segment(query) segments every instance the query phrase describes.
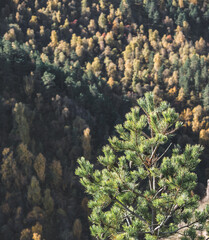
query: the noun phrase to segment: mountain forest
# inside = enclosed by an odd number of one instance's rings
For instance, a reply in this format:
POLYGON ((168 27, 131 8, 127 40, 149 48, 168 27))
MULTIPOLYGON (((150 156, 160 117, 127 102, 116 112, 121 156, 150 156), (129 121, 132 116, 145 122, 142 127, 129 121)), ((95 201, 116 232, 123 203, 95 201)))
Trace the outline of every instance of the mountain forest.
POLYGON ((83 156, 98 167, 97 156, 102 153, 102 147, 108 142, 108 138, 116 134, 115 125, 123 123, 130 108, 137 105, 137 100, 148 92, 152 92, 156 103, 167 101, 178 114, 183 125, 176 133, 173 142, 183 148, 187 144, 201 144, 204 148, 200 163, 195 170, 198 177, 198 183, 195 191, 200 197, 204 197, 206 184, 209 176, 209 0, 45 0, 0 0, 0 174, 0 240, 91 240, 88 217, 90 213, 88 206, 89 198, 74 172, 78 165, 77 159, 83 156))

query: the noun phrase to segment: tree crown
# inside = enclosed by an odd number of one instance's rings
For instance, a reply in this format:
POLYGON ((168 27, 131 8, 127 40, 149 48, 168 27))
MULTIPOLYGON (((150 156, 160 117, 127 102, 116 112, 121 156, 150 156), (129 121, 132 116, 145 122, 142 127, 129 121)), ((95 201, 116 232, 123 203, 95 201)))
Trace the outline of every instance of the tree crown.
POLYGON ((168 103, 164 101, 157 105, 155 103, 153 93, 146 93, 144 98, 138 100, 138 106, 133 108, 126 116, 126 121, 122 124, 116 126, 118 137, 115 136, 109 139, 109 144, 103 148, 104 155, 98 157, 99 163, 103 166, 103 170, 95 169, 93 164, 83 158, 78 159, 79 166, 75 173, 80 176, 81 184, 86 188, 86 192, 93 197, 89 202, 89 206, 92 210, 91 214, 89 218, 92 223, 91 228, 91 234, 99 239, 139 239, 154 240, 174 234, 184 230, 183 235, 185 240, 189 236, 198 234, 198 229, 203 230, 208 216, 208 209, 201 212, 197 210, 198 206, 198 196, 193 193, 197 181, 197 177, 194 171, 198 163, 200 162, 199 157, 203 148, 199 145, 192 146, 187 145, 184 151, 181 151, 180 147, 176 146, 171 150, 170 138, 181 125, 178 119, 178 115, 175 111, 168 103), (183 222, 183 227, 178 226, 183 222))

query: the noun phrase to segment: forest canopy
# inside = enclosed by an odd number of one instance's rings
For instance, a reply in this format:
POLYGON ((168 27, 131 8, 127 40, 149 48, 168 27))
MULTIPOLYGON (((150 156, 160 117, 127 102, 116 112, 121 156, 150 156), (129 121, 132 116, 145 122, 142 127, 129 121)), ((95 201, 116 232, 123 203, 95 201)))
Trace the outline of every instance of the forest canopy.
POLYGON ((178 131, 173 141, 184 149, 185 143, 205 145, 205 149, 202 155, 202 161, 196 170, 199 184, 198 190, 199 195, 204 196, 204 186, 209 175, 208 149, 209 143, 209 96, 208 69, 209 62, 208 47, 209 5, 207 0, 83 0, 79 1, 71 0, 0 0, 0 9, 0 151, 1 155, 0 168, 0 239, 45 240, 55 239, 60 240, 85 240, 90 239, 88 216, 88 198, 74 173, 77 166, 77 158, 83 156, 93 163, 102 151, 102 146, 108 142, 108 137, 115 134, 114 126, 123 122, 125 114, 133 107, 137 105, 137 99, 152 90, 156 104, 167 100, 179 115, 184 127, 178 131))

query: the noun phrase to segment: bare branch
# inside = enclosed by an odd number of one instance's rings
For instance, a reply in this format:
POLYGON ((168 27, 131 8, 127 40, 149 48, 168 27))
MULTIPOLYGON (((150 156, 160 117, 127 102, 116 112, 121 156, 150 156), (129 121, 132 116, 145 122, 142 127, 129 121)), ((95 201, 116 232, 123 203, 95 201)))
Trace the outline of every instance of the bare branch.
POLYGON ((152 152, 150 159, 150 162, 152 160, 155 154, 156 153, 159 146, 159 144, 157 144, 155 148, 152 152))
POLYGON ((171 131, 166 133, 165 135, 167 136, 174 133, 175 132, 180 128, 176 128, 172 130, 171 131))
POLYGON ((154 231, 156 231, 162 227, 162 226, 166 224, 169 219, 171 218, 173 213, 177 210, 178 206, 179 205, 173 205, 171 208, 171 209, 168 215, 160 224, 160 225, 155 228, 154 231))
POLYGON ((142 131, 141 130, 141 134, 148 139, 150 139, 150 138, 147 134, 142 131))
POLYGON ((154 200, 157 195, 164 190, 164 187, 163 187, 159 189, 154 196, 153 199, 154 200))
POLYGON ((156 162, 160 160, 166 153, 169 149, 171 147, 172 143, 169 144, 171 145, 169 145, 161 156, 157 158, 156 162))
POLYGON ((117 199, 115 198, 113 199, 117 202, 125 209, 130 213, 138 218, 142 221, 147 223, 147 221, 142 217, 136 213, 135 213, 127 207, 121 202, 117 199))

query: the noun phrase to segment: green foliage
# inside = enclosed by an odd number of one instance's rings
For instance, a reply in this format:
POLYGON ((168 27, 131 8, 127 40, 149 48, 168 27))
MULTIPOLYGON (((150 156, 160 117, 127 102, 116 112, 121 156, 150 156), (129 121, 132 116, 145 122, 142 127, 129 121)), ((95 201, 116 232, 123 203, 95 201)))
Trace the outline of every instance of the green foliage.
POLYGON ((130 18, 131 16, 131 5, 130 0, 121 0, 121 2, 119 8, 123 15, 127 17, 125 18, 130 18))
POLYGON ((41 191, 40 187, 39 182, 35 176, 32 176, 30 186, 28 187, 28 191, 27 196, 28 200, 31 204, 35 206, 36 205, 40 205, 41 201, 41 191))
POLYGON ((17 124, 17 130, 19 134, 19 136, 22 142, 27 145, 29 143, 30 139, 29 120, 28 122, 27 115, 27 110, 26 106, 23 103, 19 102, 21 103, 16 103, 15 105, 14 112, 13 110, 15 120, 17 124))
POLYGON ((209 84, 207 84, 207 85, 203 92, 203 105, 207 112, 208 110, 209 112, 209 84))
POLYGON ((55 86, 55 81, 54 83, 55 77, 55 75, 49 72, 44 72, 43 77, 42 75, 42 80, 45 87, 46 85, 47 90, 48 89, 55 86))
POLYGON ((109 139, 109 145, 103 148, 104 155, 98 157, 99 163, 103 166, 102 170, 94 169, 94 165, 82 157, 78 160, 79 166, 76 170, 76 175, 80 176, 80 180, 86 191, 92 198, 89 202, 89 206, 92 210, 91 214, 89 218, 92 223, 91 230, 92 235, 100 239, 114 238, 119 239, 141 239, 152 240, 178 233, 180 229, 179 224, 184 222, 185 234, 191 237, 195 234, 199 228, 204 227, 209 215, 208 208, 203 211, 198 211, 198 195, 192 194, 197 182, 197 177, 194 171, 200 161, 199 157, 203 149, 200 145, 187 145, 183 153, 178 146, 174 147, 171 154, 170 149, 171 145, 170 140, 174 133, 181 125, 178 119, 178 114, 164 101, 156 106, 152 93, 146 93, 144 98, 138 100, 139 107, 132 108, 130 113, 126 114, 126 121, 121 125, 115 126, 119 137, 114 137, 109 139))
POLYGON ((28 150, 26 145, 22 144, 21 143, 18 147, 18 153, 19 163, 21 167, 21 168, 25 175, 29 175, 31 170, 31 168, 33 157, 32 153, 28 150))
POLYGON ((33 165, 37 175, 40 180, 40 181, 44 182, 45 178, 45 174, 46 160, 44 156, 43 156, 40 152, 36 158, 35 157, 34 165, 33 165))
POLYGON ((49 215, 53 213, 54 209, 54 202, 53 198, 52 198, 50 193, 50 189, 46 189, 44 193, 43 201, 43 205, 45 210, 48 215, 49 213, 49 215))
POLYGON ((60 161, 54 160, 53 161, 50 166, 50 170, 52 179, 52 183, 53 183, 55 187, 58 187, 60 184, 62 177, 62 167, 60 161))
POLYGON ((105 30, 106 28, 106 23, 107 25, 106 21, 106 17, 104 13, 101 13, 101 14, 98 19, 98 23, 101 28, 105 30))
MULTIPOLYGON (((207 90, 209 61, 208 48, 209 4, 207 0, 159 0, 102 0, 98 1, 84 0, 50 0, 46 1, 34 0, 0 0, 0 7, 0 82, 0 145, 3 150, 0 165, 1 172, 0 231, 0 239, 30 239, 40 237, 33 235, 33 225, 39 221, 43 227, 42 239, 51 239, 62 240, 78 238, 89 238, 87 215, 80 210, 80 200, 84 196, 73 176, 76 160, 83 152, 86 159, 93 161, 107 139, 114 131, 113 125, 122 122, 124 115, 139 96, 144 96, 145 92, 153 90, 156 103, 166 98, 180 114, 185 126, 175 139, 179 143, 190 141, 208 144, 207 90), (27 194, 33 174, 38 180, 41 193, 41 200, 34 209, 31 198, 27 199, 27 194), (86 123, 79 127, 74 124, 80 118, 86 123), (204 106, 200 115, 195 107, 199 105, 204 106), (19 215, 16 211, 21 208, 19 215), (200 130, 200 139, 197 138, 200 130)), ((104 149, 106 157, 100 159, 104 166, 114 168, 119 155, 124 153, 121 149, 125 143, 116 143, 114 148, 120 152, 116 154, 110 146, 104 149)), ((208 155, 208 148, 205 149, 202 163, 198 169, 199 181, 203 182, 207 179, 208 155)), ((135 137, 127 131, 123 135, 123 125, 116 128, 123 136, 123 142, 135 137)), ((146 128, 145 133, 149 132, 146 118, 142 118, 139 123, 146 128)), ((160 135, 153 142, 166 143, 167 139, 160 135)), ((152 119, 153 129, 157 132, 159 128, 154 115, 152 119)), ((114 236, 115 239, 127 238, 127 234, 122 232, 114 236)), ((140 151, 149 151, 150 143, 141 145, 140 151)), ((146 170, 139 168, 140 177, 146 180, 146 170)), ((156 221, 162 221, 162 214, 157 214, 156 221)), ((96 173, 95 178, 100 180, 100 174, 96 173)), ((125 126, 131 130, 130 121, 125 126)), ((163 144, 158 151, 163 154, 163 144)), ((177 203, 182 204, 183 199, 179 198, 177 203)), ((146 238, 154 238, 149 233, 146 238)), ((136 158, 130 161, 131 167, 136 158)), ((113 224, 117 219, 112 217, 113 224)))

